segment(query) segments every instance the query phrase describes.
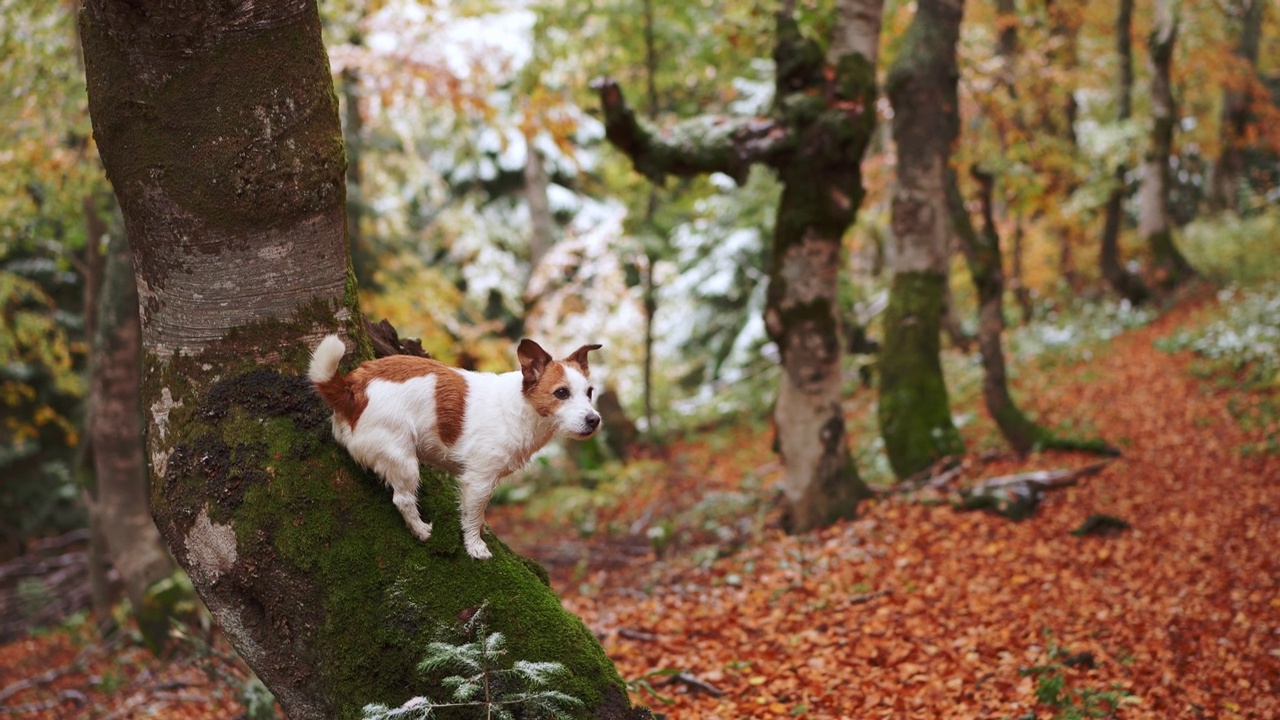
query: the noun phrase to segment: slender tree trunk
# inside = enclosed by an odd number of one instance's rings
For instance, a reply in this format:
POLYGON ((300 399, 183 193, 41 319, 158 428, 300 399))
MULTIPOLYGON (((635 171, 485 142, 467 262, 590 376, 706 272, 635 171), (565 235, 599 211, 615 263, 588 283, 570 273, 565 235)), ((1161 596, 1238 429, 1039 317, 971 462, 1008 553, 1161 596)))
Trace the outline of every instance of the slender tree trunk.
POLYGON ((1262 32, 1268 0, 1237 0, 1231 5, 1240 11, 1239 39, 1235 52, 1244 70, 1243 76, 1223 91, 1223 105, 1220 120, 1221 153, 1213 169, 1210 196, 1211 208, 1239 212, 1240 191, 1244 182, 1244 156, 1246 131, 1250 121, 1252 104, 1259 100, 1250 89, 1255 86, 1262 32))
POLYGON ((534 147, 534 138, 531 132, 526 139, 527 151, 527 161, 524 174, 525 180, 525 195, 530 217, 529 240, 529 253, 530 273, 534 272, 555 241, 555 228, 548 195, 548 187, 550 183, 541 152, 534 147))
MULTIPOLYGON (((1073 158, 1078 155, 1078 141, 1074 125, 1079 110, 1074 94, 1075 86, 1072 80, 1063 81, 1062 77, 1071 78, 1078 68, 1079 61, 1076 43, 1083 10, 1081 0, 1046 0, 1045 7, 1048 18, 1049 30, 1047 60, 1059 73, 1046 89, 1049 101, 1042 109, 1041 125, 1045 133, 1056 139, 1063 153, 1073 158)), ((1075 289, 1080 285, 1075 258, 1075 249, 1082 239, 1082 224, 1078 218, 1064 215, 1062 209, 1080 183, 1073 166, 1060 164, 1058 168, 1047 168, 1043 171, 1049 175, 1049 193, 1059 198, 1058 209, 1053 212, 1050 222, 1050 233, 1059 239, 1059 271, 1068 288, 1075 289)))
POLYGON ((132 271, 130 249, 127 237, 122 233, 112 238, 108 246, 92 347, 86 441, 90 447, 94 476, 85 493, 88 511, 104 539, 110 560, 120 577, 148 645, 157 652, 164 646, 168 628, 168 609, 162 602, 148 595, 149 587, 172 574, 173 564, 150 514, 139 389, 141 378, 141 343, 137 293, 132 271))
MULTIPOLYGON (((1128 168, 1121 162, 1114 172, 1114 186, 1109 194, 1105 212, 1105 220, 1099 255, 1101 273, 1112 289, 1134 305, 1142 304, 1150 298, 1150 293, 1139 276, 1128 271, 1120 260, 1119 237, 1124 218, 1123 205, 1126 194, 1126 177, 1128 168)), ((1122 123, 1132 117, 1132 90, 1134 82, 1131 31, 1132 26, 1133 0, 1118 0, 1116 27, 1116 42, 1119 70, 1119 77, 1117 98, 1118 118, 1122 123)))
MULTIPOLYGON (((1012 101, 1018 102, 1017 82, 1018 25, 1020 21, 1015 0, 996 0, 998 30, 997 54, 1001 61, 1001 83, 1012 101)), ((1014 232, 1011 253, 1011 268, 1010 288, 1021 311, 1023 324, 1030 322, 1034 314, 1034 303, 1024 278, 1024 227, 1021 210, 1016 210, 1014 220, 1014 232)), ((1021 133, 1026 133, 1026 123, 1019 105, 1014 110, 1014 125, 1021 133)))
POLYGON ((988 410, 1009 445, 1021 456, 1033 449, 1039 429, 1017 408, 1008 390, 1007 374, 1002 346, 1002 334, 1005 327, 1003 312, 1004 285, 999 237, 995 227, 992 205, 994 178, 974 168, 973 173, 981 188, 983 226, 981 232, 974 229, 953 174, 949 188, 953 218, 978 296, 979 306, 978 342, 984 371, 983 396, 988 410))
MULTIPOLYGON (((363 230, 363 220, 366 208, 363 189, 364 120, 361 108, 362 100, 361 73, 357 68, 347 67, 340 73, 340 85, 344 100, 343 135, 347 161, 345 180, 347 193, 346 210, 347 235, 355 274, 359 286, 369 290, 376 289, 375 272, 377 265, 376 254, 363 230)), ((358 46, 361 42, 360 36, 353 36, 349 41, 358 46)))
POLYGON ((359 468, 331 437, 329 415, 304 374, 311 346, 325 333, 341 330, 355 345, 355 361, 373 357, 359 312, 346 241, 344 157, 337 109, 315 3, 303 0, 236 6, 204 1, 172 5, 92 0, 81 15, 91 116, 99 150, 125 216, 142 314, 143 364, 142 400, 152 480, 152 511, 163 538, 232 643, 293 718, 355 718, 366 703, 399 704, 415 694, 439 691, 439 676, 422 677, 416 667, 438 630, 487 603, 492 629, 506 635, 512 658, 563 663, 571 677, 559 688, 586 702, 582 717, 633 718, 622 682, 587 627, 563 610, 537 567, 490 538, 494 559, 477 563, 462 551, 455 484, 441 473, 423 473, 422 509, 436 529, 428 544, 411 537, 377 477, 359 468))
POLYGON ((1143 168, 1143 176, 1139 199, 1139 233, 1151 248, 1159 284, 1166 289, 1171 289, 1195 276, 1194 270, 1173 242, 1170 200, 1172 180, 1170 163, 1173 146, 1173 136, 1177 119, 1175 102, 1172 91, 1171 69, 1178 24, 1176 5, 1178 0, 1156 0, 1155 26, 1150 37, 1149 47, 1152 69, 1151 100, 1152 123, 1148 149, 1143 168))
POLYGON ((951 418, 948 396, 940 364, 939 332, 948 267, 948 247, 952 227, 947 191, 948 165, 952 143, 958 134, 956 45, 963 11, 963 0, 920 0, 900 52, 889 74, 887 90, 894 109, 893 128, 898 150, 898 180, 892 203, 892 223, 897 250, 893 253, 895 273, 885 317, 880 378, 878 420, 891 466, 900 478, 923 470, 942 457, 961 453, 964 447, 951 418))
POLYGON ((687 176, 720 171, 743 182, 752 164, 763 163, 775 169, 784 185, 776 223, 765 315, 766 329, 782 355, 782 375, 774 415, 779 447, 787 472, 783 482, 790 529, 802 531, 854 515, 859 500, 870 494, 851 461, 841 405, 841 333, 836 301, 839 268, 843 265, 842 236, 852 222, 863 195, 860 162, 874 127, 874 48, 882 0, 842 0, 849 6, 836 11, 841 23, 856 22, 858 29, 837 26, 826 62, 816 42, 802 36, 788 11, 779 12, 775 57, 777 72, 774 108, 768 118, 703 117, 687 120, 661 134, 636 118, 612 80, 599 83, 608 139, 631 157, 636 168, 658 183, 668 174, 687 176), (814 106, 813 98, 828 98, 824 105, 814 106))
POLYGON ((1111 455, 1117 451, 1101 440, 1059 437, 1026 417, 1018 407, 1010 394, 1002 345, 1002 334, 1005 328, 1003 309, 1004 283, 999 235, 995 226, 992 201, 994 178, 974 167, 972 174, 979 184, 983 225, 980 232, 974 228, 956 182, 954 173, 950 175, 949 192, 953 220, 979 299, 979 323, 978 340, 984 374, 983 383, 983 398, 989 413, 1008 444, 1020 455, 1025 455, 1035 449, 1075 450, 1111 455))

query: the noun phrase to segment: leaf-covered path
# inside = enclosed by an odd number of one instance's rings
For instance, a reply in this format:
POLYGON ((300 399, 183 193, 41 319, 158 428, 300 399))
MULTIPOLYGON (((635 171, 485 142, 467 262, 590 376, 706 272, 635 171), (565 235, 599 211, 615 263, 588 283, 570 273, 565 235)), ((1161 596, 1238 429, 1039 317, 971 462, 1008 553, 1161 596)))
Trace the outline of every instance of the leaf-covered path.
MULTIPOLYGON (((1095 709, 1097 718, 1280 718, 1280 464, 1275 456, 1243 457, 1239 450, 1248 439, 1227 410, 1227 395, 1211 393, 1187 372, 1188 357, 1157 352, 1152 344, 1198 311, 1189 305, 1111 342, 1089 363, 1058 370, 1044 389, 1022 400, 1050 424, 1088 425, 1124 449, 1124 456, 1077 486, 1049 493, 1034 518, 1017 524, 992 514, 955 512, 947 503, 897 497, 867 504, 860 520, 795 538, 769 530, 763 538, 708 564, 685 552, 658 562, 642 537, 627 542, 577 541, 569 524, 520 519, 514 508, 493 508, 490 519, 502 538, 551 564, 567 606, 600 635, 623 676, 637 682, 637 699, 672 718, 1053 718, 1052 700, 1095 709), (1124 518, 1132 529, 1104 537, 1075 537, 1069 533, 1095 512, 1124 518)), ((220 678, 203 677, 196 660, 157 662, 139 648, 85 649, 84 629, 77 635, 47 634, 0 646, 0 714, 28 718, 132 717, 231 718, 242 713, 232 679, 244 673, 224 662, 220 678)), ((718 492, 733 490, 745 474, 765 475, 772 459, 767 436, 739 427, 721 447, 695 440, 685 444, 664 477, 647 476, 609 520, 620 525, 664 517, 718 492)), ((1041 454, 1024 461, 971 459, 964 482, 1022 470, 1085 466, 1095 457, 1041 454)))
MULTIPOLYGON (((1245 459, 1238 450, 1246 440, 1227 410, 1225 396, 1210 394, 1185 371, 1188 358, 1155 351, 1152 343, 1195 311, 1185 307, 1113 342, 1093 363, 1064 371, 1047 394, 1027 401, 1051 422, 1072 418, 1088 422, 1124 449, 1124 457, 1078 486, 1050 493, 1033 520, 1016 523, 989 514, 956 512, 948 506, 891 500, 867 505, 863 518, 811 536, 779 537, 716 562, 708 570, 678 560, 635 586, 646 592, 604 592, 565 601, 601 634, 625 677, 636 679, 656 670, 681 670, 723 692, 721 697, 658 674, 649 680, 670 706, 645 693, 639 697, 673 718, 810 717, 1049 717, 1051 695, 1084 709, 1090 694, 1108 693, 1124 718, 1280 717, 1280 465, 1273 456, 1245 459), (1069 533, 1095 512, 1124 518, 1133 529, 1106 537, 1076 537, 1069 533)), ((1041 455, 1023 463, 997 462, 980 467, 981 475, 1086 464, 1094 458, 1041 455)), ((618 588, 618 581, 596 578, 604 588, 618 588)))

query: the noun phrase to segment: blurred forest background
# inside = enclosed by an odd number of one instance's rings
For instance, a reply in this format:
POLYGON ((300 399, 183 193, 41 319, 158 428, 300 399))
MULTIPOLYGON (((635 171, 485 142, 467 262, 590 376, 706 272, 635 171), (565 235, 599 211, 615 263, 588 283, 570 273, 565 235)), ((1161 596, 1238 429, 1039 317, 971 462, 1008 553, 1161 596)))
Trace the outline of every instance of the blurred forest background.
MULTIPOLYGON (((548 523, 549 512, 580 537, 627 534, 657 556, 696 541, 731 544, 773 522, 780 503, 769 425, 782 370, 765 321, 773 235, 783 184, 765 167, 649 182, 607 138, 598 78, 612 77, 647 121, 660 128, 697 115, 765 116, 775 99, 775 3, 752 0, 473 0, 326 1, 320 7, 347 149, 348 233, 364 314, 390 323, 442 361, 480 370, 512 370, 515 342, 528 335, 551 349, 603 343, 591 364, 609 432, 596 443, 550 451, 499 494, 505 528, 548 523), (686 514, 618 519, 615 510, 637 486, 664 473, 676 447, 748 459, 745 485, 700 496, 686 514)), ((957 44, 959 137, 951 157, 972 221, 1001 238, 1010 377, 1021 399, 1052 383, 1053 363, 1022 372, 1034 359, 1088 363, 1098 344, 1153 320, 1185 292, 1217 292, 1217 323, 1168 342, 1226 364, 1229 379, 1266 393, 1275 389, 1280 265, 1280 9, 1268 0, 1102 2, 1098 0, 970 0, 957 44), (1172 265, 1142 229, 1140 197, 1154 167, 1168 172, 1169 239, 1198 279, 1172 265), (1161 46, 1160 7, 1173 12, 1171 145, 1159 155, 1160 105, 1152 56, 1161 46)), ((93 141, 75 19, 78 2, 0 0, 0 564, 0 643, 112 598, 91 598, 91 564, 111 587, 110 557, 56 568, 60 551, 88 543, 96 466, 89 403, 105 339, 102 319, 126 302, 108 279, 111 250, 128 241, 93 141)), ((899 466, 886 448, 875 408, 895 259, 892 209, 897 172, 892 103, 882 91, 861 173, 866 192, 839 254, 838 315, 843 326, 842 381, 852 460, 866 485, 881 491, 938 469, 899 466)), ((962 442, 957 455, 1007 452, 980 408, 979 291, 956 233, 947 249, 943 363, 962 442)), ((904 53, 916 3, 885 1, 878 64, 881 81, 904 53)), ((797 24, 818 38, 837 21, 833 3, 795 0, 797 24)), ((583 580, 582 569, 530 540, 526 548, 569 583, 583 580)), ((1066 436, 1099 437, 1100 427, 1041 412, 1066 436)), ((1261 415, 1263 434, 1251 451, 1277 452, 1274 415, 1261 415)))

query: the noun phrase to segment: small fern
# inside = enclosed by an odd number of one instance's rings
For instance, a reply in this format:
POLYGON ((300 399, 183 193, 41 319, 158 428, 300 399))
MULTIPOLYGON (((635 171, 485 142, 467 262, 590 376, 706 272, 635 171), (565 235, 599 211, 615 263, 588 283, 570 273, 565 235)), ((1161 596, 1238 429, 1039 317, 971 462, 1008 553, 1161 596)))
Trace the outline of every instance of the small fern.
POLYGON ((468 707, 482 712, 476 716, 494 720, 515 720, 517 710, 522 718, 554 718, 566 715, 583 706, 582 700, 546 686, 567 672, 561 663, 518 660, 502 668, 502 659, 507 653, 505 637, 499 632, 489 633, 482 617, 487 606, 483 606, 464 624, 464 642, 456 643, 437 641, 429 644, 425 656, 417 668, 424 672, 453 671, 440 682, 449 695, 447 700, 437 700, 427 696, 418 696, 395 708, 379 704, 367 704, 363 709, 364 720, 427 720, 438 709, 468 707))

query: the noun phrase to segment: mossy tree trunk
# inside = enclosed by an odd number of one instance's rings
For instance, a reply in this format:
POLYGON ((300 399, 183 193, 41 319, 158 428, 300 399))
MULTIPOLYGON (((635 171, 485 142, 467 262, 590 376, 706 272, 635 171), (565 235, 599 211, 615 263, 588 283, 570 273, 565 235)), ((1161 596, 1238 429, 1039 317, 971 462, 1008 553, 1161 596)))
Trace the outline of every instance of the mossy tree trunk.
POLYGON ((1177 121, 1175 100, 1172 91, 1171 69, 1178 24, 1176 5, 1178 0, 1155 0, 1155 23, 1149 42, 1152 75, 1151 84, 1151 110, 1152 120, 1139 197, 1139 234, 1151 248, 1158 284, 1168 291, 1192 278, 1197 274, 1174 243, 1170 206, 1172 175, 1170 164, 1173 147, 1173 137, 1177 121))
MULTIPOLYGON (((1114 174, 1114 186, 1109 194, 1105 210, 1105 218, 1099 256, 1101 274, 1114 291, 1134 305, 1139 305, 1150 299, 1150 292, 1139 276, 1129 271, 1120 260, 1119 238, 1124 219, 1124 202, 1126 195, 1126 178, 1128 169, 1122 161, 1116 168, 1114 174)), ((1132 92, 1134 81, 1132 50, 1132 17, 1134 0, 1118 0, 1116 25, 1116 42, 1119 76, 1117 97, 1118 119, 1122 123, 1132 117, 1132 92)))
POLYGON ((90 394, 86 415, 86 447, 93 478, 87 482, 84 494, 92 528, 99 532, 111 564, 115 567, 148 644, 155 649, 162 647, 168 631, 164 607, 151 607, 154 600, 147 595, 151 586, 171 574, 174 566, 150 514, 139 394, 141 338, 137 293, 132 270, 130 246, 126 234, 120 233, 111 239, 107 248, 94 326, 90 367, 90 394))
POLYGON ((326 332, 341 331, 355 343, 355 361, 373 356, 359 316, 346 238, 343 146, 334 91, 313 0, 234 6, 210 1, 173 4, 95 0, 81 14, 90 108, 98 148, 126 218, 141 309, 143 350, 142 404, 152 484, 152 511, 161 535, 234 646, 294 718, 354 718, 366 703, 398 704, 419 693, 444 694, 415 668, 441 627, 457 624, 471 609, 488 604, 491 630, 506 634, 512 658, 563 663, 573 678, 559 688, 586 702, 582 717, 633 717, 622 682, 587 627, 562 609, 538 568, 490 538, 493 560, 474 562, 461 548, 456 487, 445 475, 424 474, 423 512, 437 528, 429 544, 411 537, 377 477, 361 470, 331 438, 328 413, 304 376, 310 348, 326 332))
POLYGON ((742 181, 753 163, 773 167, 784 185, 775 228, 765 319, 767 331, 781 351, 783 371, 774 416, 780 452, 786 468, 784 483, 789 528, 800 532, 855 515, 860 500, 871 495, 852 463, 841 405, 841 328, 836 304, 838 272, 842 264, 842 237, 854 218, 863 195, 860 162, 875 125, 875 53, 882 2, 878 0, 845 0, 837 10, 837 21, 826 58, 816 42, 803 36, 789 12, 779 13, 774 55, 777 71, 774 105, 769 117, 698 117, 661 132, 636 117, 613 80, 600 83, 608 140, 631 157, 636 169, 660 184, 666 175, 689 176, 720 171, 742 181))
POLYGON ((963 452, 963 445, 951 418, 947 391, 940 363, 939 331, 949 260, 947 249, 952 227, 947 192, 948 166, 952 143, 958 134, 956 45, 963 11, 963 0, 921 0, 888 77, 887 92, 894 108, 893 131, 897 147, 898 175, 891 211, 896 248, 892 255, 895 274, 884 320, 884 341, 881 351, 878 420, 892 469, 901 478, 925 469, 940 458, 963 452))

